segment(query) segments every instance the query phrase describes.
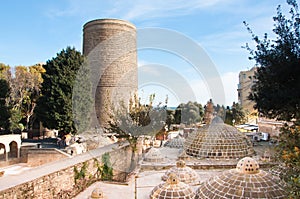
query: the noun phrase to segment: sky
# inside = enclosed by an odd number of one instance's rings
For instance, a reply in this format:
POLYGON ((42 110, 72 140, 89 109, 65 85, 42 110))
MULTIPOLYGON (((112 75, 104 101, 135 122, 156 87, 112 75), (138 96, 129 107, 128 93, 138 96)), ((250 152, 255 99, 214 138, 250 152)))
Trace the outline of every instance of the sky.
POLYGON ((1 2, 0 13, 1 30, 0 35, 0 62, 11 66, 24 65, 28 66, 52 59, 59 52, 69 45, 82 52, 83 25, 90 20, 105 18, 114 18, 127 20, 135 25, 139 36, 140 30, 151 28, 155 30, 167 31, 170 37, 180 35, 180 42, 174 42, 174 46, 185 50, 180 54, 176 54, 173 49, 138 49, 139 81, 139 94, 146 99, 149 94, 155 93, 158 101, 163 101, 168 94, 168 106, 176 106, 181 102, 185 103, 190 100, 204 104, 211 98, 218 104, 231 105, 233 101, 238 102, 237 93, 238 75, 240 71, 248 70, 254 66, 256 62, 248 60, 249 52, 241 47, 248 43, 252 44, 251 36, 243 25, 243 21, 247 22, 256 34, 262 37, 264 33, 272 34, 273 22, 272 18, 276 13, 276 8, 280 3, 285 11, 288 7, 285 0, 162 0, 141 1, 135 0, 45 0, 41 1, 35 0, 19 1, 11 0, 1 2), (187 55, 200 52, 202 60, 198 59, 204 67, 200 68, 187 55), (199 48, 195 52, 187 45, 185 39, 192 45, 196 44, 199 48), (210 68, 215 77, 208 77, 205 67, 210 68), (144 81, 148 78, 154 81, 144 81), (216 97, 217 92, 222 97, 216 97))

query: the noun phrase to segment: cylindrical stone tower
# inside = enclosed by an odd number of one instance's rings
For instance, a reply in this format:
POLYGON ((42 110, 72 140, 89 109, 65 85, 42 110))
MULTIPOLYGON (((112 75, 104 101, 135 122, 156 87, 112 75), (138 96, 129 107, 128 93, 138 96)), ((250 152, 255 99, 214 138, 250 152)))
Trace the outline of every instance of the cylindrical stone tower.
MULTIPOLYGON (((116 107, 122 101, 126 104, 128 104, 129 100, 138 89, 137 70, 136 36, 136 29, 134 25, 126 21, 115 19, 99 19, 85 23, 83 30, 83 53, 87 58, 88 62, 91 67, 92 72, 93 90, 95 97, 95 111, 97 119, 101 127, 107 126, 112 107, 116 107)), ((93 125, 96 122, 92 120, 93 125)))

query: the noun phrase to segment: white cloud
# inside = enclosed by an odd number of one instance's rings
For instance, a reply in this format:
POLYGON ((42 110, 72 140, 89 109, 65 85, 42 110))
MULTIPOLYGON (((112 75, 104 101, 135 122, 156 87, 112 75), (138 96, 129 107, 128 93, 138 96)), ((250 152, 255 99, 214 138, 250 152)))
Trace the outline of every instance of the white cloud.
MULTIPOLYGON (((223 85, 225 97, 225 105, 221 102, 219 102, 214 99, 212 100, 216 103, 222 104, 226 106, 230 106, 233 102, 237 102, 238 101, 237 96, 237 91, 238 77, 239 71, 237 72, 231 72, 225 73, 220 75, 223 85)), ((205 104, 209 99, 213 98, 212 95, 212 90, 210 89, 214 89, 212 85, 208 85, 208 83, 204 80, 200 78, 198 79, 194 79, 189 81, 190 84, 194 92, 198 102, 205 104)))
POLYGON ((137 1, 131 0, 125 1, 121 0, 111 1, 104 1, 106 2, 95 0, 84 1, 80 0, 68 0, 67 5, 63 8, 56 6, 48 9, 46 13, 50 17, 73 16, 83 16, 89 18, 96 15, 99 17, 107 16, 105 17, 117 17, 122 18, 126 20, 138 20, 142 21, 146 19, 164 17, 176 16, 180 16, 190 14, 200 9, 214 9, 218 7, 226 5, 225 4, 234 0, 196 0, 192 1, 178 0, 167 0, 137 1))
POLYGON ((161 71, 156 67, 151 67, 151 65, 156 65, 158 64, 151 63, 151 64, 144 61, 138 61, 138 68, 139 76, 143 76, 143 75, 145 76, 146 74, 147 77, 152 76, 158 77, 161 76, 161 71))
POLYGON ((233 102, 238 102, 238 95, 237 90, 238 78, 239 72, 230 72, 223 74, 221 77, 223 84, 225 92, 226 105, 232 105, 233 102))
POLYGON ((153 0, 151 1, 138 1, 140 2, 134 1, 132 7, 125 12, 122 17, 128 20, 156 18, 160 17, 179 16, 190 14, 198 10, 202 9, 211 8, 209 9, 215 8, 233 0, 196 0, 192 1, 178 0, 167 0, 163 1, 159 0, 153 0))
POLYGON ((142 67, 142 66, 150 64, 148 61, 144 60, 138 59, 138 67, 142 67))

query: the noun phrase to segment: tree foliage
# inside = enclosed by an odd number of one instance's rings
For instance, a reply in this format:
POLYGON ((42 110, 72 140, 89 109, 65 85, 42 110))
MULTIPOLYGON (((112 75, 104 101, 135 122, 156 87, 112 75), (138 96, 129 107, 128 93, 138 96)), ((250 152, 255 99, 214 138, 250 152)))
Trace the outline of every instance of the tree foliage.
POLYGON ((223 104, 222 106, 218 104, 215 106, 214 105, 214 110, 216 115, 221 118, 223 119, 224 122, 225 120, 226 114, 226 110, 223 104))
POLYGON ((72 90, 75 82, 76 74, 80 67, 84 63, 84 58, 81 53, 75 50, 75 48, 68 47, 62 50, 57 56, 47 61, 44 67, 46 71, 42 76, 43 80, 41 92, 42 96, 38 99, 37 113, 40 120, 44 126, 50 129, 58 129, 62 133, 76 133, 75 125, 73 120, 72 105, 72 90))
POLYGON ((10 116, 9 121, 10 125, 10 131, 21 130, 25 127, 22 123, 22 121, 25 125, 27 130, 29 129, 29 124, 34 113, 36 102, 40 95, 40 88, 42 80, 41 74, 45 71, 40 63, 29 67, 25 66, 15 66, 13 75, 10 67, 4 64, 0 64, 0 68, 1 72, 0 75, 2 79, 6 80, 9 86, 9 95, 6 100, 9 107, 10 116))
POLYGON ((11 107, 9 103, 10 89, 10 82, 9 82, 11 78, 10 66, 0 63, 0 128, 2 128, 6 130, 9 130, 10 124, 11 111, 11 107))
POLYGON ((204 113, 204 111, 202 105, 196 102, 192 102, 190 101, 187 103, 182 103, 176 108, 175 113, 175 123, 178 124, 182 123, 185 124, 189 125, 192 124, 202 121, 204 113))
POLYGON ((166 124, 168 128, 169 130, 171 126, 171 125, 175 123, 175 110, 166 110, 167 112, 166 124))
POLYGON ((165 126, 166 116, 166 105, 162 106, 160 102, 156 107, 153 104, 155 96, 153 93, 149 98, 149 104, 142 104, 140 99, 136 95, 129 101, 128 106, 123 100, 118 104, 114 105, 113 111, 110 115, 111 121, 110 119, 108 127, 105 127, 106 131, 112 133, 116 133, 118 138, 123 138, 128 141, 132 150, 131 163, 129 170, 130 173, 135 167, 136 163, 136 155, 135 155, 137 144, 138 139, 142 136, 147 135, 153 136, 160 132, 161 129, 165 126))
POLYGON ((226 123, 231 125, 235 125, 242 124, 246 122, 246 113, 245 111, 239 103, 236 103, 234 101, 231 107, 227 107, 226 111, 225 122, 226 123))
POLYGON ((300 127, 299 123, 296 123, 290 126, 288 124, 281 128, 281 132, 280 137, 279 144, 277 148, 279 161, 282 161, 285 165, 284 170, 281 175, 281 177, 287 184, 287 189, 289 193, 290 198, 299 198, 300 196, 300 140, 300 127))
POLYGON ((300 19, 297 2, 294 0, 287 0, 288 5, 290 6, 289 17, 285 16, 281 10, 281 5, 277 9, 277 15, 273 17, 274 23, 274 27, 273 31, 276 36, 275 40, 270 40, 267 34, 261 39, 253 33, 251 29, 247 26, 248 30, 252 34, 252 38, 256 44, 256 50, 252 50, 247 46, 251 56, 250 58, 255 60, 259 67, 256 75, 257 81, 252 88, 252 94, 248 97, 255 102, 255 108, 266 117, 289 121, 294 121, 293 125, 286 125, 281 129, 280 140, 278 147, 278 158, 285 163, 285 170, 282 174, 282 178, 287 183, 290 198, 300 198, 300 178, 299 174, 300 170, 300 142, 299 144, 300 133, 300 84, 300 19))
POLYGON ((137 140, 140 136, 145 135, 149 135, 153 136, 157 133, 164 127, 166 119, 166 109, 165 111, 166 106, 161 107, 160 104, 155 107, 153 103, 155 96, 153 93, 149 98, 149 104, 142 104, 136 95, 131 99, 128 106, 124 102, 120 102, 117 109, 113 109, 113 111, 110 117, 109 126, 105 128, 109 132, 113 133, 117 133, 120 138, 125 138, 130 144, 135 151, 135 149, 137 140))
POLYGON ((277 11, 277 16, 273 17, 274 22, 275 22, 273 31, 276 36, 275 40, 270 40, 267 34, 261 39, 253 33, 253 32, 246 23, 248 31, 252 34, 252 38, 256 44, 256 50, 252 50, 247 44, 247 47, 251 55, 250 59, 254 59, 259 66, 256 76, 257 82, 252 88, 252 92, 249 97, 249 99, 255 102, 255 108, 257 108, 259 112, 270 118, 275 118, 289 121, 294 118, 300 119, 300 44, 300 33, 299 29, 300 22, 297 3, 293 0, 287 0, 288 4, 291 6, 289 19, 281 12, 281 6, 278 6, 277 11))
POLYGON ((77 72, 75 83, 73 86, 72 101, 72 107, 73 119, 77 133, 82 133, 90 129, 91 116, 92 102, 93 97, 92 94, 92 90, 91 75, 90 73, 91 71, 86 61, 86 59, 77 72))
POLYGON ((8 82, 4 79, 0 78, 0 128, 2 128, 6 130, 8 130, 9 126, 9 122, 10 114, 9 108, 7 103, 7 99, 9 96, 10 90, 8 82))
POLYGON ((33 116, 37 101, 40 96, 40 90, 41 84, 43 80, 42 75, 45 71, 41 64, 37 64, 29 67, 25 66, 19 66, 15 67, 15 72, 14 77, 11 78, 10 83, 11 92, 10 97, 10 102, 9 102, 12 107, 11 122, 11 130, 18 128, 20 120, 24 118, 25 120, 25 129, 29 130, 29 124, 32 116, 33 116))

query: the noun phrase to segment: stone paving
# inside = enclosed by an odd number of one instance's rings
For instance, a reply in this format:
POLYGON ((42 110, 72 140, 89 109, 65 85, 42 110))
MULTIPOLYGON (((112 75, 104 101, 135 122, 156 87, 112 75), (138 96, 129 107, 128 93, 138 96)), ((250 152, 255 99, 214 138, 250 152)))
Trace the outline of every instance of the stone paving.
POLYGON ((21 173, 22 173, 30 169, 32 169, 32 167, 29 167, 25 164, 27 163, 19 163, 21 164, 17 164, 1 168, 1 171, 5 171, 3 176, 18 175, 21 173))
MULTIPOLYGON (((100 188, 103 192, 106 199, 114 199, 118 198, 127 199, 149 199, 149 196, 153 188, 162 182, 161 178, 167 170, 162 170, 160 171, 144 171, 140 173, 134 178, 129 181, 127 185, 115 183, 97 182, 92 185, 75 197, 75 199, 87 199, 95 188, 100 188)), ((222 173, 225 169, 215 169, 213 170, 197 170, 198 175, 200 176, 199 180, 199 184, 200 184, 207 180, 211 177, 222 173)), ((199 185, 190 186, 195 192, 199 185)))

